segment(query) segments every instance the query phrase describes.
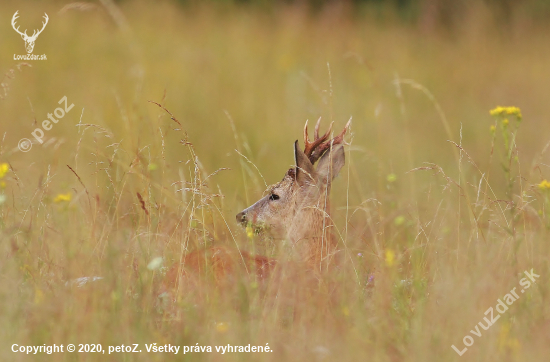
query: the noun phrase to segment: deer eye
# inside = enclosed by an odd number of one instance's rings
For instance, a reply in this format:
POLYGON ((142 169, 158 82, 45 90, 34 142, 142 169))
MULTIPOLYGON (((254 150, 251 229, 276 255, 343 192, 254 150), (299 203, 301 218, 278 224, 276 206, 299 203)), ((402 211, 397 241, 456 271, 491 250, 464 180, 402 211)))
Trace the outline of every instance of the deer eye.
POLYGON ((279 195, 272 193, 269 198, 272 201, 280 199, 279 195))

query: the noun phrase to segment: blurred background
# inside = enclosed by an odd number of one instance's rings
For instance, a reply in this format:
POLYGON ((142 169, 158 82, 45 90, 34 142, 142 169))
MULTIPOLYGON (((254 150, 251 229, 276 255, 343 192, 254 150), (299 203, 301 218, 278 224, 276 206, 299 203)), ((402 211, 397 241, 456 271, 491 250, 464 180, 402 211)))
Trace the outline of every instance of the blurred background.
MULTIPOLYGON (((82 122, 104 126, 112 133, 111 143, 123 140, 121 147, 133 150, 147 146, 150 136, 169 127, 169 122, 156 120, 157 108, 146 101, 162 102, 182 123, 207 170, 228 167, 234 170, 216 178, 235 211, 251 201, 249 194, 260 190, 244 188, 241 172, 235 172, 243 158, 234 151, 237 147, 259 167, 269 185, 277 181, 292 162, 292 142, 301 136, 303 123, 322 117, 325 127, 333 120, 338 129, 352 116, 357 176, 365 190, 374 190, 389 172, 401 175, 424 162, 446 163, 454 160, 453 146, 446 140, 458 141, 461 127, 464 147, 481 163, 488 161, 490 143, 488 110, 500 104, 520 106, 529 125, 517 137, 528 161, 548 142, 541 128, 545 123, 544 93, 547 88, 547 66, 550 53, 547 22, 550 6, 547 1, 423 1, 283 1, 279 2, 249 1, 77 2, 3 2, 2 73, 17 66, 11 54, 25 54, 22 40, 9 25, 12 14, 19 9, 18 26, 30 29, 39 28, 44 11, 50 15, 49 25, 36 41, 34 54, 47 54, 48 61, 33 61, 5 81, 5 96, 2 105, 3 150, 14 148, 20 138, 28 135, 65 94, 76 107, 72 114, 46 135, 66 142, 61 148, 10 156, 14 165, 35 172, 46 167, 43 157, 60 157, 51 166, 63 165, 80 138, 77 125, 82 112, 82 122), (433 100, 422 91, 400 81, 409 80, 426 88, 433 100), (234 120, 236 141, 229 117, 234 120)), ((168 131, 165 156, 176 161, 182 148, 168 131)))
MULTIPOLYGON (((540 183, 550 176, 546 146, 549 141, 550 0, 533 0, 204 1, 7 1, 0 3, 0 164, 8 165, 0 177, 0 239, 1 245, 0 340, 31 344, 60 343, 77 330, 83 342, 139 343, 161 338, 170 343, 195 343, 194 335, 202 335, 201 343, 272 341, 283 355, 261 357, 267 360, 320 360, 330 355, 354 360, 363 355, 378 361, 424 360, 456 360, 451 344, 457 345, 490 306, 517 282, 517 274, 534 266, 548 276, 547 217, 548 195, 540 183), (337 132, 352 118, 346 166, 333 186, 332 213, 340 232, 340 245, 353 262, 337 278, 346 289, 334 307, 340 314, 329 321, 321 310, 310 319, 258 320, 225 309, 213 299, 202 309, 189 301, 178 329, 157 311, 155 297, 143 298, 145 288, 163 275, 146 269, 152 259, 163 256, 166 268, 174 264, 185 251, 217 244, 256 248, 235 221, 235 214, 261 197, 268 185, 278 182, 293 163, 293 143, 297 138, 302 146, 304 121, 313 124, 321 116, 321 130, 333 122, 337 132), (30 152, 19 151, 18 140, 28 138, 65 95, 74 108, 44 133, 44 144, 33 144, 30 152), (50 22, 36 40, 33 55, 47 54, 47 60, 17 61, 13 56, 26 54, 24 42, 9 23, 17 10, 20 29, 39 29, 45 12, 50 22), (97 293, 73 294, 62 286, 76 278, 96 275, 108 280, 97 293), (519 106, 523 119, 492 117, 488 112, 498 106, 519 106), (377 272, 375 296, 365 302, 364 285, 377 272), (237 333, 221 336, 220 319, 240 326, 237 333), (152 100, 172 113, 174 120, 152 100)), ((542 360, 548 351, 548 278, 543 289, 476 344, 469 358, 482 361, 496 353, 507 361, 542 360)), ((23 359, 3 347, 0 356, 10 360, 23 359)), ((144 354, 130 357, 146 361, 153 356, 144 354)), ((263 304, 258 315, 271 315, 263 304)))

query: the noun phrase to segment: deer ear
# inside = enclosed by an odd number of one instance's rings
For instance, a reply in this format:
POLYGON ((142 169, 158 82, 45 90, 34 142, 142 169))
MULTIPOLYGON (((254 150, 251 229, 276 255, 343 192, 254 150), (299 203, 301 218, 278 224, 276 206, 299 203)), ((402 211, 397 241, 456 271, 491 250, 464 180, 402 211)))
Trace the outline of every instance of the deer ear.
POLYGON ((332 181, 338 174, 345 163, 345 154, 344 149, 342 144, 338 144, 327 150, 320 159, 316 171, 318 180, 327 184, 330 184, 332 181))
POLYGON ((299 147, 298 141, 296 139, 294 148, 296 167, 297 165, 296 172, 296 179, 300 185, 304 185, 308 181, 313 181, 314 173, 315 171, 312 164, 309 159, 305 154, 299 147))

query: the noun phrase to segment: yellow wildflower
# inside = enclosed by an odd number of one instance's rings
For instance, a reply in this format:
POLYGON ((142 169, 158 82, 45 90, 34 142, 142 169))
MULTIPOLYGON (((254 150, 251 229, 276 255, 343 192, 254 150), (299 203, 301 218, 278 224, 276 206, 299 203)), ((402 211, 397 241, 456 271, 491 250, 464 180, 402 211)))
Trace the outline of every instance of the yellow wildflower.
POLYGON ((350 311, 348 307, 347 306, 343 306, 345 307, 342 307, 342 314, 347 317, 350 315, 350 311))
POLYGON ((513 115, 519 118, 522 118, 521 110, 517 107, 506 107, 506 113, 509 115, 513 115))
POLYGON ((387 181, 391 183, 396 181, 397 180, 397 176, 393 173, 389 174, 388 173, 386 180, 387 178, 387 181))
POLYGON ((507 107, 497 106, 497 107, 491 110, 490 111, 490 115, 495 116, 502 116, 511 115, 516 116, 518 120, 522 120, 522 116, 520 108, 512 106, 507 107))
POLYGON ((499 339, 499 346, 502 351, 503 349, 503 348, 506 344, 506 342, 508 339, 509 334, 511 327, 509 323, 510 322, 506 322, 501 325, 498 341, 499 339))
POLYGON ((516 338, 512 338, 507 341, 507 346, 511 351, 515 352, 521 349, 521 345, 518 339, 516 338))
POLYGON ((394 264, 395 258, 395 254, 393 250, 389 249, 388 248, 385 252, 385 261, 387 266, 390 267, 394 264))
POLYGON ((503 125, 507 126, 509 124, 509 120, 507 118, 502 121, 503 125))
POLYGON ((499 349, 502 351, 509 350, 513 352, 518 351, 521 347, 519 340, 516 338, 510 338, 510 334, 511 326, 509 322, 505 322, 501 327, 499 335, 499 349))
POLYGON ((277 63, 279 69, 283 71, 289 71, 293 67, 295 62, 291 54, 287 53, 280 56, 279 57, 277 63))
POLYGON ((120 295, 116 291, 112 291, 111 294, 111 300, 114 302, 118 302, 116 301, 120 300, 120 295))
POLYGON ((496 129, 496 126, 495 125, 491 125, 490 128, 491 133, 494 133, 496 129))
POLYGON ((216 328, 217 332, 222 333, 226 333, 229 328, 228 324, 223 322, 221 322, 216 324, 216 328))
POLYGON ((34 303, 38 305, 39 303, 40 305, 44 298, 44 293, 39 289, 35 287, 34 302, 34 303))
POLYGON ((497 106, 497 107, 491 110, 490 111, 490 115, 493 116, 501 115, 502 112, 503 114, 503 107, 499 106, 497 106))
POLYGON ((56 203, 61 203, 59 202, 67 201, 67 202, 71 201, 72 196, 70 192, 66 193, 68 194, 59 194, 55 197, 53 201, 56 203))
POLYGON ((246 227, 246 231, 248 238, 252 239, 254 235, 254 231, 253 228, 249 225, 246 227))
POLYGON ((539 189, 544 190, 550 190, 550 182, 545 179, 538 185, 539 189))
POLYGON ((400 215, 401 216, 397 216, 394 220, 394 224, 397 226, 401 225, 406 221, 404 216, 400 215))
POLYGON ((9 164, 5 163, 1 163, 3 164, 0 164, 0 179, 4 177, 7 173, 9 170, 9 164))

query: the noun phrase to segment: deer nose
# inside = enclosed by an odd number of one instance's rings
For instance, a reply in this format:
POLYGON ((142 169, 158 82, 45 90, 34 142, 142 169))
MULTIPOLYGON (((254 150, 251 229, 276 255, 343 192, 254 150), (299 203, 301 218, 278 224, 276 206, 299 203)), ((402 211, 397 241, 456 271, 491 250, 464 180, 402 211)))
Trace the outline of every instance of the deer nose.
POLYGON ((245 212, 241 212, 237 214, 236 217, 237 222, 243 224, 247 222, 246 215, 246 213, 245 212))

